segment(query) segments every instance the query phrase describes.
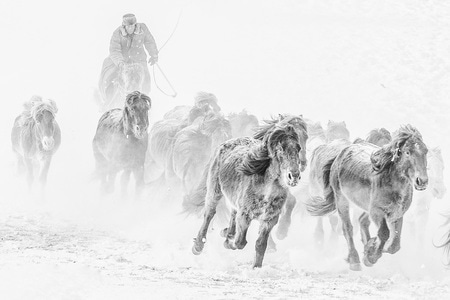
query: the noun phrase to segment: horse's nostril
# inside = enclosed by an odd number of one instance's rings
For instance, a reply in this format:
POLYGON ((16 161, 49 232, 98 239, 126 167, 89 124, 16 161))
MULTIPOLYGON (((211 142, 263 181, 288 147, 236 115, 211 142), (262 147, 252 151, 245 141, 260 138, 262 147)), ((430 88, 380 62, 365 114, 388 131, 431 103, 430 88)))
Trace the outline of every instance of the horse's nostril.
POLYGON ((292 174, 290 173, 288 173, 288 179, 291 180, 292 180, 292 174))

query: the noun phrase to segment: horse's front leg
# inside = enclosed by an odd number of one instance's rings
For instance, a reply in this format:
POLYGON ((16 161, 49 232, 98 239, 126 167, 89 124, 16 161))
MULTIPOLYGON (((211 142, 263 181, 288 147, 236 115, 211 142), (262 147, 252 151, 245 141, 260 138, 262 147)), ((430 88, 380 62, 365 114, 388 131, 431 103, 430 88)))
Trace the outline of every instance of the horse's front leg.
POLYGON ((389 238, 384 246, 383 251, 388 253, 393 254, 399 251, 400 249, 400 240, 403 221, 403 217, 400 218, 395 220, 386 219, 386 223, 387 221, 387 226, 389 230, 389 238))
POLYGON ((52 156, 45 156, 42 162, 42 166, 39 179, 41 187, 44 188, 46 185, 48 173, 50 166, 52 158, 52 156))
POLYGON ((268 240, 270 233, 272 229, 278 221, 279 216, 275 216, 275 217, 267 221, 261 221, 260 227, 259 230, 259 236, 256 242, 255 248, 256 252, 255 258, 253 266, 254 268, 258 268, 262 266, 262 261, 263 261, 268 242, 268 240))
POLYGON ((144 170, 143 166, 141 166, 133 170, 133 174, 135 179, 135 197, 136 199, 140 199, 141 196, 143 191, 144 185, 144 170))
POLYGON ((129 181, 130 179, 131 170, 127 169, 125 169, 122 173, 120 177, 120 184, 121 194, 121 198, 126 198, 128 193, 127 193, 129 181))
POLYGON ((371 218, 375 224, 378 228, 377 237, 371 238, 368 241, 365 245, 364 250, 364 262, 366 266, 370 266, 376 263, 378 259, 382 256, 382 251, 385 244, 389 237, 389 230, 386 221, 384 213, 381 209, 373 208, 370 213, 371 218))
POLYGON ((244 212, 240 210, 239 210, 236 215, 236 233, 234 241, 234 248, 241 249, 242 249, 246 246, 247 242, 246 237, 248 228, 249 228, 251 221, 250 217, 244 212))
POLYGON ((27 178, 28 190, 31 191, 34 179, 34 169, 32 160, 30 158, 26 158, 24 159, 25 163, 27 172, 27 178))
POLYGON ((296 204, 296 198, 290 193, 288 193, 286 203, 284 207, 284 211, 282 214, 278 223, 278 227, 276 232, 277 238, 281 240, 284 239, 287 235, 289 228, 291 224, 291 219, 293 210, 296 204))

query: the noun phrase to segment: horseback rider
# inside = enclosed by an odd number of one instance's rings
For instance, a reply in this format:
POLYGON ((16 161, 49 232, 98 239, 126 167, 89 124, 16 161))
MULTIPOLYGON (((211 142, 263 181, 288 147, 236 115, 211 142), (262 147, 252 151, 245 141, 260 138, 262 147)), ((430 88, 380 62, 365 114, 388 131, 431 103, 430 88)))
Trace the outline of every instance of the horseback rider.
POLYGON ((147 55, 144 49, 144 46, 150 56, 148 63, 153 66, 158 60, 158 51, 155 40, 147 27, 144 23, 138 23, 134 14, 124 14, 122 24, 114 31, 110 41, 109 56, 104 60, 100 80, 99 85, 103 99, 108 99, 108 95, 114 80, 117 76, 118 70, 126 63, 138 63, 143 66, 145 73, 143 87, 141 92, 147 95, 150 91, 150 75, 147 64, 147 55))

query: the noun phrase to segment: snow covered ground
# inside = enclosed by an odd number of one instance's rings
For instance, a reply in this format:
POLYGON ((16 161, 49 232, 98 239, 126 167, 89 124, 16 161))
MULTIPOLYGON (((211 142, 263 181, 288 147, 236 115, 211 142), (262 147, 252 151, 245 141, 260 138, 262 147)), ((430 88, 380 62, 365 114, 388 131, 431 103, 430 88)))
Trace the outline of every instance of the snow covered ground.
POLYGON ((179 93, 176 98, 168 98, 154 88, 150 96, 153 101, 152 121, 158 120, 164 112, 176 105, 191 103, 194 92, 205 90, 216 94, 225 113, 245 109, 261 118, 285 112, 297 113, 326 124, 328 120, 345 120, 353 138, 364 137, 372 128, 385 127, 392 131, 409 122, 420 130, 427 145, 442 148, 446 166, 446 183, 449 177, 450 129, 450 4, 445 1, 360 1, 218 0, 176 1, 81 1, 71 4, 55 1, 7 1, 0 2, 0 30, 2 37, 0 77, 2 98, 2 116, 0 120, 0 274, 0 296, 5 299, 272 299, 300 298, 309 299, 346 298, 441 299, 448 297, 450 290, 450 272, 444 267, 442 250, 432 247, 432 240, 438 241, 443 232, 438 227, 444 221, 440 214, 450 208, 449 196, 432 204, 424 255, 419 256, 406 226, 402 248, 396 255, 384 255, 377 264, 360 272, 350 272, 344 258, 347 253, 345 240, 341 235, 336 243, 317 251, 312 240, 314 220, 295 214, 289 237, 277 242, 278 252, 266 254, 262 269, 251 269, 257 225, 251 227, 247 247, 241 251, 226 250, 219 235, 222 224, 214 223, 204 252, 199 257, 191 254, 192 241, 202 220, 180 214, 181 197, 171 197, 165 189, 146 190, 146 198, 139 202, 117 197, 99 198, 97 183, 89 180, 93 170, 91 143, 100 114, 92 97, 103 58, 107 55, 110 35, 120 23, 123 13, 134 12, 139 20, 147 24, 161 46, 169 37, 181 12, 180 22, 172 38, 160 53, 160 65, 179 93), (24 179, 17 176, 9 139, 11 126, 23 103, 34 94, 54 99, 59 105, 58 119, 62 130, 62 144, 50 169, 46 201, 25 191, 24 179))

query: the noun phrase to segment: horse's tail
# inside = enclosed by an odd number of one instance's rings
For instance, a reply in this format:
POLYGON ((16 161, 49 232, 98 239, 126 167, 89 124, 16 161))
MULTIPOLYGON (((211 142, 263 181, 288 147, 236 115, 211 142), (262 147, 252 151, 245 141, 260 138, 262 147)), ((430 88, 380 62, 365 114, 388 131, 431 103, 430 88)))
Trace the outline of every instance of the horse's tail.
MULTIPOLYGON (((209 164, 207 164, 203 172, 201 179, 196 188, 189 192, 185 195, 182 204, 183 212, 189 214, 199 214, 205 206, 205 199, 207 192, 207 182, 209 170, 209 164)), ((183 177, 183 183, 186 181, 183 177)))
POLYGON ((336 209, 335 197, 334 192, 330 183, 331 167, 336 158, 335 157, 326 162, 322 169, 324 194, 325 200, 321 197, 317 196, 311 197, 307 203, 306 207, 308 212, 312 215, 317 216, 323 216, 331 213, 335 211, 336 209))

